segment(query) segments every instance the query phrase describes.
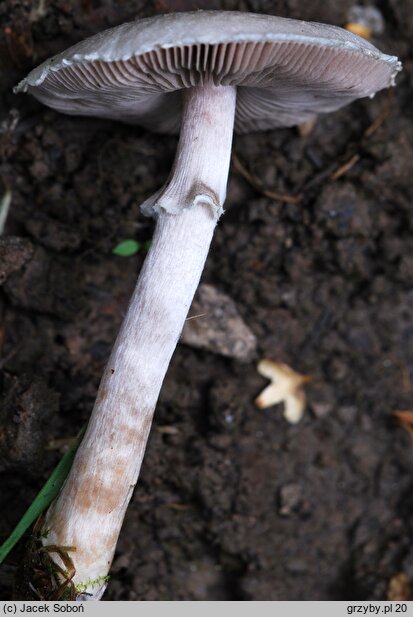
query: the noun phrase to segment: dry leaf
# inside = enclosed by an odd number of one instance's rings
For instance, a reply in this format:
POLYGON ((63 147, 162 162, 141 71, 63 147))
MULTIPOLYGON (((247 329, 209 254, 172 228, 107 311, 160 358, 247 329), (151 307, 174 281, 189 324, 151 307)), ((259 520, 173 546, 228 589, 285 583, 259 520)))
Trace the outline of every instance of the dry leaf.
POLYGON ((361 23, 357 22, 350 22, 346 24, 345 29, 363 38, 368 40, 372 38, 372 33, 371 29, 367 26, 361 23))
POLYGON ((358 2, 349 8, 347 15, 347 23, 345 27, 347 30, 366 39, 369 39, 373 36, 379 36, 384 32, 385 26, 385 21, 383 15, 379 9, 369 3, 365 6, 358 2))
POLYGON ((259 374, 271 380, 271 384, 265 388, 257 398, 255 402, 258 408, 263 409, 280 403, 284 403, 284 416, 287 421, 291 423, 295 423, 299 422, 303 415, 306 402, 305 393, 301 387, 312 379, 308 376, 302 375, 296 372, 287 365, 265 359, 260 361, 257 367, 259 374))
POLYGON ((387 593, 387 599, 391 601, 402 601, 411 600, 412 597, 408 578, 405 573, 401 572, 392 577, 389 582, 387 593))
POLYGON ((391 413, 397 420, 402 428, 406 430, 411 436, 413 439, 413 411, 400 411, 398 410, 391 413))

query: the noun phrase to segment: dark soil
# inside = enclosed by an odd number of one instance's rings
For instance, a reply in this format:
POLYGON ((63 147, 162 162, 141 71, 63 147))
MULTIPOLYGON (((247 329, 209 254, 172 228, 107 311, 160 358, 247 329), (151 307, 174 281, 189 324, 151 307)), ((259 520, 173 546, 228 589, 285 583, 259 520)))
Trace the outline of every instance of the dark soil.
MULTIPOLYGON (((244 364, 200 350, 179 345, 163 387, 141 477, 123 527, 105 599, 289 600, 386 599, 391 579, 403 573, 413 585, 413 446, 411 436, 394 420, 393 411, 413 409, 413 247, 412 0, 376 0, 385 20, 385 32, 373 41, 382 50, 399 56, 405 64, 397 88, 318 120, 312 134, 302 138, 295 128, 235 138, 234 153, 267 190, 304 195, 301 204, 288 204, 266 198, 233 170, 224 217, 218 227, 203 279, 229 295, 258 340, 259 356, 281 361, 314 379, 307 389, 308 406, 304 419, 295 427, 284 420, 280 406, 259 412, 252 401, 267 382, 257 374, 255 362, 244 364), (334 181, 333 173, 357 154, 359 159, 334 181), (222 420, 230 407, 232 423, 222 420)), ((0 450, 0 540, 10 532, 90 413, 99 380, 145 254, 120 258, 111 251, 124 238, 149 241, 154 224, 139 215, 138 206, 167 178, 177 140, 109 122, 58 115, 27 96, 14 96, 10 90, 35 64, 91 34, 135 17, 187 6, 248 10, 343 25, 353 0, 225 0, 213 2, 114 0, 49 0, 44 3, 25 0, 4 0, 0 4, 0 198, 8 188, 13 198, 0 250, 1 379, 0 450)), ((8 600, 20 553, 17 548, 0 571, 1 597, 8 600)))

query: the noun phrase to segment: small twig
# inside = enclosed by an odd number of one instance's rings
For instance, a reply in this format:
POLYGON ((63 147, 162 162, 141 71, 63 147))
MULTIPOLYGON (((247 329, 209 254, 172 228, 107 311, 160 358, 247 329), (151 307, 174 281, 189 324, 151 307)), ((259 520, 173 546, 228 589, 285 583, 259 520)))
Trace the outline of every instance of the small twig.
MULTIPOLYGON (((355 149, 359 150, 361 145, 376 132, 380 128, 391 112, 390 97, 388 97, 384 108, 370 125, 364 131, 358 144, 351 144, 347 149, 348 156, 355 149)), ((330 178, 333 182, 344 175, 360 160, 361 156, 356 152, 355 151, 345 163, 341 164, 331 176, 330 178)))
POLYGON ((357 162, 361 159, 361 155, 357 152, 365 140, 369 138, 380 128, 391 112, 390 97, 388 97, 384 108, 370 125, 364 131, 359 142, 350 144, 341 158, 344 162, 336 162, 324 169, 317 175, 312 177, 296 194, 288 195, 265 189, 262 185, 260 179, 255 176, 243 165, 238 157, 234 153, 232 156, 233 168, 240 175, 259 193, 268 198, 283 202, 296 204, 301 202, 305 193, 312 187, 320 184, 325 180, 333 182, 337 180, 350 171, 357 162))
POLYGON ((354 154, 349 160, 340 166, 339 167, 330 177, 331 181, 335 181, 347 173, 360 159, 360 155, 358 154, 354 154))
POLYGON ((374 134, 381 126, 384 122, 390 115, 391 113, 390 96, 388 96, 386 102, 384 109, 381 111, 377 117, 364 132, 363 138, 367 138, 374 134))
POLYGON ((174 502, 164 503, 163 505, 168 508, 179 511, 185 511, 190 509, 193 507, 189 504, 185 504, 174 502))
POLYGON ((263 188, 260 180, 254 176, 248 171, 235 154, 232 155, 233 168, 238 173, 258 192, 264 196, 274 200, 295 204, 300 202, 302 199, 302 195, 291 195, 283 194, 269 190, 263 188))
POLYGON ((173 426, 159 426, 155 429, 161 434, 172 435, 176 435, 180 433, 179 429, 173 426))
POLYGON ((196 315, 186 318, 185 322, 186 321, 187 321, 195 319, 209 315, 207 314, 209 313, 205 313, 196 315))
POLYGON ((348 145, 344 153, 340 158, 340 161, 337 161, 323 170, 318 174, 310 179, 301 189, 301 193, 304 194, 311 188, 321 184, 324 180, 334 182, 350 171, 353 167, 361 158, 360 150, 364 142, 368 140, 382 125, 386 119, 390 116, 392 110, 391 103, 391 94, 387 98, 383 109, 370 125, 363 132, 359 141, 355 143, 353 142, 348 145))

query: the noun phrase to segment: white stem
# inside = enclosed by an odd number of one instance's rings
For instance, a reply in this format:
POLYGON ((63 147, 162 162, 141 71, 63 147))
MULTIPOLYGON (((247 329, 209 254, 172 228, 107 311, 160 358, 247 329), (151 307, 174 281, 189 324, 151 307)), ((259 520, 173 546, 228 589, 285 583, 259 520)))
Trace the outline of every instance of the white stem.
MULTIPOLYGON (((63 489, 46 516, 45 528, 48 532, 44 545, 73 546, 77 549, 70 554, 76 570, 73 582, 82 593, 78 599, 100 599, 106 586, 104 579, 109 571, 125 512, 138 477, 156 404, 162 383, 180 334, 203 269, 216 223, 224 201, 230 159, 236 92, 234 87, 217 87, 209 84, 188 90, 185 100, 180 140, 171 178, 155 198, 145 203, 145 210, 159 213, 153 242, 141 272, 124 321, 104 373, 88 428, 63 489)), ((62 565, 57 555, 51 556, 62 565)))

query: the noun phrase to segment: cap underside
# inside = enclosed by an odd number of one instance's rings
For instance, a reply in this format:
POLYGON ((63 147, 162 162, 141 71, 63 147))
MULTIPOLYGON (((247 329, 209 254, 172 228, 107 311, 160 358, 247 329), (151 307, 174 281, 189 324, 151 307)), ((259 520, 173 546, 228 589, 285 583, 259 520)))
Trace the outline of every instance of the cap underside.
MULTIPOLYGON (((321 112, 333 111, 357 98, 371 95, 392 83, 400 65, 395 58, 382 54, 370 44, 339 28, 267 16, 226 12, 198 12, 153 18, 118 27, 86 40, 37 68, 16 89, 27 90, 38 99, 53 108, 69 114, 103 117, 141 125, 162 132, 175 132, 180 128, 181 90, 209 82, 219 85, 237 85, 238 89, 235 130, 240 133, 298 124, 321 112), (217 13, 221 16, 221 32, 230 23, 232 31, 238 22, 240 31, 229 40, 219 41, 219 33, 215 33, 210 43, 205 42, 205 27, 202 31, 201 41, 188 42, 188 36, 180 43, 177 31, 174 46, 170 41, 173 27, 178 31, 195 19, 209 24, 217 19, 217 13), (119 53, 120 30, 130 37, 133 26, 141 31, 143 22, 147 23, 144 46, 135 38, 131 49, 119 53), (159 23, 172 26, 159 31, 167 42, 158 39, 148 50, 147 35, 154 23, 158 31, 159 23), (111 33, 115 33, 117 48, 111 51, 107 48, 111 33), (263 28, 262 17, 267 17, 265 24, 267 31, 256 33, 263 28)), ((227 40, 228 33, 220 36, 227 40)))

